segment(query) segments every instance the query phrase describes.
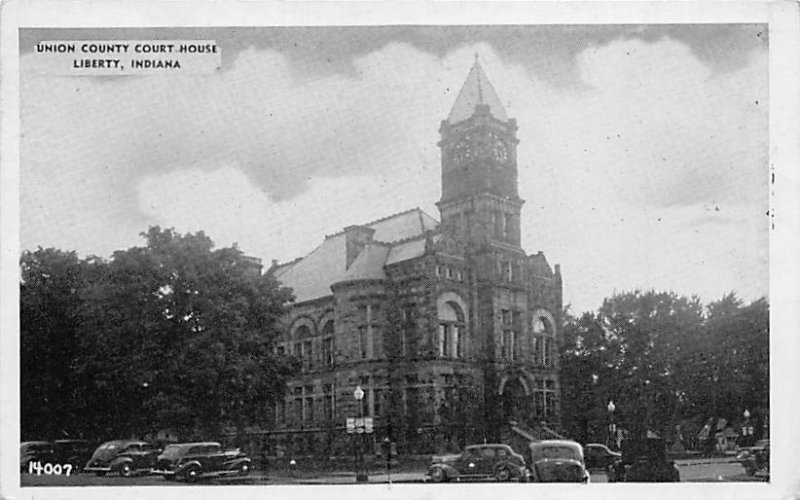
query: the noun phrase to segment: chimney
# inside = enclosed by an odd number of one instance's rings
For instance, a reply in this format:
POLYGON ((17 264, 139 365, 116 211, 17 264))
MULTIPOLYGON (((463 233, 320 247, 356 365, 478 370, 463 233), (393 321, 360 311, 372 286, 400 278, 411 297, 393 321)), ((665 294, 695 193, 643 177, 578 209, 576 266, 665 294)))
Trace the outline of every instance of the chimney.
POLYGON ((346 243, 346 268, 349 268, 363 250, 372 240, 375 230, 367 226, 352 225, 344 228, 346 243))

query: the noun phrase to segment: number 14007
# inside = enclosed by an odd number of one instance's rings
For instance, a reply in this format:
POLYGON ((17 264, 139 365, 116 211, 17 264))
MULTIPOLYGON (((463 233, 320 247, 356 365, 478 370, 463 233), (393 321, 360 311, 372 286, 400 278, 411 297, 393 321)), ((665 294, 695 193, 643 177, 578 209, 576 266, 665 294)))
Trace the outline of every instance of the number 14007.
POLYGON ((70 476, 73 466, 70 464, 55 464, 47 463, 43 464, 37 461, 35 462, 31 461, 28 466, 28 473, 33 474, 40 475, 44 474, 49 475, 63 475, 70 476))

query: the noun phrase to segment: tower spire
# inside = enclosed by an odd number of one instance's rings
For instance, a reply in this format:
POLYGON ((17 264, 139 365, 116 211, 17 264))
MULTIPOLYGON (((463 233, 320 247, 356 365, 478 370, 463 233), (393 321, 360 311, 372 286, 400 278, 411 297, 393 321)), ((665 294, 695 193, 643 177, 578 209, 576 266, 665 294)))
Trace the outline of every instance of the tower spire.
POLYGON ((480 64, 478 53, 476 51, 473 65, 459 93, 448 117, 447 121, 452 124, 465 120, 471 117, 478 105, 488 105, 492 116, 503 121, 507 121, 507 116, 499 98, 480 64))

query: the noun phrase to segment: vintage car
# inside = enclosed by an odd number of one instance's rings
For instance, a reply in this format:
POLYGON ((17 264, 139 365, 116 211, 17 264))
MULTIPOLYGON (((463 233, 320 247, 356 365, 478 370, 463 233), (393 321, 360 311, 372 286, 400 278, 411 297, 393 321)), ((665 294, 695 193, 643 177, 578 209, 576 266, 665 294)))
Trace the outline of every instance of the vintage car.
POLYGON ((680 475, 674 462, 666 459, 666 445, 661 438, 648 438, 646 439, 627 439, 622 442, 622 457, 608 468, 608 482, 680 482, 680 475))
POLYGON ((93 453, 83 470, 87 472, 92 472, 99 476, 109 473, 117 473, 121 476, 126 477, 138 474, 149 473, 153 467, 160 450, 151 443, 135 440, 116 440, 103 443, 93 453))
POLYGON ((20 472, 27 472, 29 468, 29 464, 33 462, 39 462, 43 464, 53 461, 53 456, 54 452, 52 443, 45 441, 30 441, 26 442, 22 442, 20 448, 20 472))
POLYGON ((529 446, 530 481, 535 482, 565 482, 588 483, 590 478, 585 466, 582 447, 579 443, 567 440, 545 440, 537 442, 533 442, 529 446))
POLYGON ((167 480, 183 480, 191 482, 204 478, 208 478, 234 475, 245 476, 249 474, 252 466, 251 459, 238 449, 223 451, 219 442, 199 442, 195 443, 169 444, 158 457, 153 473, 161 475, 167 480))
POLYGON ((604 444, 594 443, 590 443, 583 446, 585 464, 587 469, 600 469, 605 470, 609 466, 621 458, 621 453, 613 451, 607 446, 604 444))
POLYGON ((770 441, 767 439, 763 439, 756 442, 755 445, 744 449, 737 455, 737 459, 742 465, 748 475, 753 476, 760 472, 769 472, 770 460, 770 441))
POLYGON ((426 480, 438 483, 454 480, 458 481, 469 480, 492 479, 498 481, 508 481, 512 480, 527 481, 527 476, 524 457, 514 452, 507 444, 483 444, 468 446, 461 454, 434 456, 430 467, 426 474, 426 480))
POLYGON ((91 457, 96 447, 96 443, 94 446, 88 441, 83 439, 70 439, 68 440, 57 440, 53 442, 53 462, 62 465, 69 464, 73 466, 73 471, 81 470, 91 457))

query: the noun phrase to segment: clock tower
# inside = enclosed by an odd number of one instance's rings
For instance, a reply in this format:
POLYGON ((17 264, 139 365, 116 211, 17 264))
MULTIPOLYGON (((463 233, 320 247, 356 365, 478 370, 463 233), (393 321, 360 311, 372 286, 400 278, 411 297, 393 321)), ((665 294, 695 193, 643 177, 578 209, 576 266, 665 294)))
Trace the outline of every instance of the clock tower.
POLYGON ((442 121, 440 128, 441 139, 438 144, 441 149, 442 179, 442 196, 438 204, 441 215, 443 233, 451 238, 480 246, 495 243, 520 248, 520 212, 523 201, 518 197, 516 148, 518 143, 516 120, 508 118, 499 98, 476 57, 475 61, 447 119, 442 121))

